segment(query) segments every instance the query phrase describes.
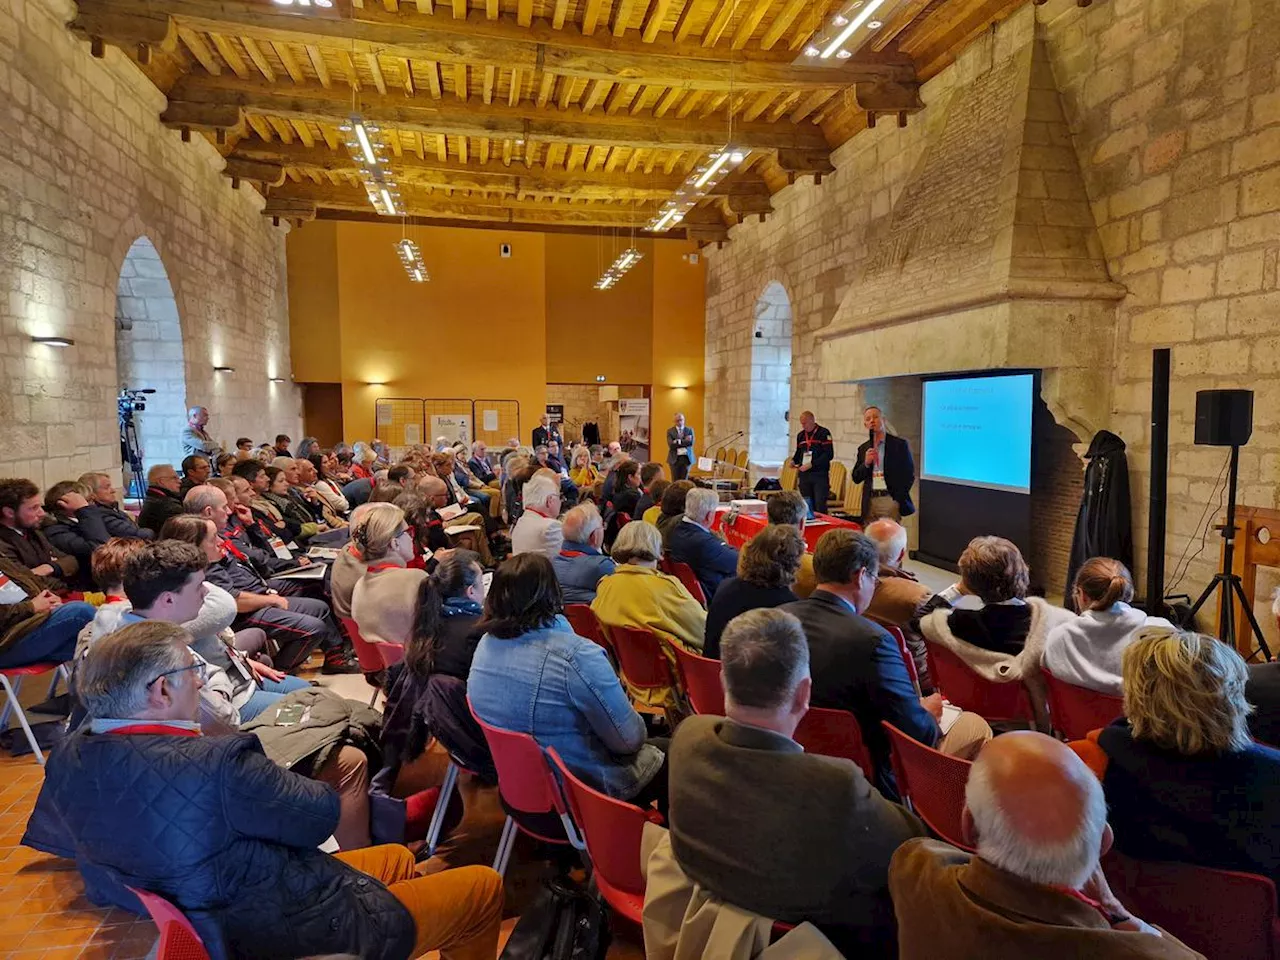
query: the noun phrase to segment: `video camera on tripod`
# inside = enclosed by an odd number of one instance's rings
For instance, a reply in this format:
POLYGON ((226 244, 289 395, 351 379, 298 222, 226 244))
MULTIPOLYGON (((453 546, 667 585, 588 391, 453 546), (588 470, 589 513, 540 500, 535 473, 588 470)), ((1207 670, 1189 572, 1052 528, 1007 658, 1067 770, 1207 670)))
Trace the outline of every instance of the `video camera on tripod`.
POLYGON ((144 388, 138 389, 122 388, 117 398, 122 463, 126 466, 131 477, 128 494, 140 499, 146 495, 146 485, 143 466, 143 454, 137 433, 134 415, 145 411, 146 407, 145 395, 156 393, 155 388, 144 388))

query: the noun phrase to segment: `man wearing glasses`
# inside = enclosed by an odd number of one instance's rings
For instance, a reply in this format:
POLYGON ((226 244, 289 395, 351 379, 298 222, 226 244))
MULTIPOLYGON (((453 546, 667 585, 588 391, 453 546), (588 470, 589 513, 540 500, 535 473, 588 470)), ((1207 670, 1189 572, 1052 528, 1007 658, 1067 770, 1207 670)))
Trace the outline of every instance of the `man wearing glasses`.
POLYGON ((540 471, 525 483, 523 490, 524 510, 512 531, 512 555, 531 552, 541 553, 551 559, 560 554, 564 539, 562 524, 559 518, 561 507, 560 484, 551 475, 540 471))

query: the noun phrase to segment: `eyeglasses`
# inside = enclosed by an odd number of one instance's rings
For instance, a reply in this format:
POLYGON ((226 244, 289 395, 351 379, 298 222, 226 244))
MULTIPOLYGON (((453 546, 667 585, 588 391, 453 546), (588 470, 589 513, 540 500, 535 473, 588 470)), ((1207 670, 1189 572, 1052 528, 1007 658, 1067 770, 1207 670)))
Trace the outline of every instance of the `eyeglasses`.
POLYGON ((207 666, 205 662, 200 660, 186 666, 167 671, 157 676, 146 684, 146 689, 150 689, 156 682, 165 677, 172 676, 189 671, 195 671, 199 681, 204 682, 207 676, 207 666))

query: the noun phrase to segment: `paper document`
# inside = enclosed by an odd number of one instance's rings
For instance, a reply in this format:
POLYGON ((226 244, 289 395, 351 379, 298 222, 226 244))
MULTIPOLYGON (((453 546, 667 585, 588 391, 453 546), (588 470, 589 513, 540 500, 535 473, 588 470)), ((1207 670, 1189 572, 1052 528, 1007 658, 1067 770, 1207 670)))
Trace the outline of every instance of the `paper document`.
POLYGON ((326 565, 317 563, 302 567, 292 568, 285 571, 272 574, 272 578, 278 578, 296 580, 320 580, 325 577, 326 565))
POLYGON ((338 548, 332 548, 316 546, 311 546, 307 553, 307 556, 314 559, 336 560, 340 552, 338 548))
POLYGON ((457 504, 450 504, 435 511, 441 519, 446 521, 454 519, 462 515, 466 512, 463 507, 457 504))
POLYGON ((944 702, 942 710, 942 717, 939 724, 942 734, 945 736, 949 731, 956 720, 962 713, 961 709, 949 703, 944 702))
POLYGON ((464 525, 460 524, 445 527, 445 533, 451 536, 454 536, 480 530, 483 528, 476 525, 464 525))
POLYGON ((697 463, 698 469, 701 471, 708 472, 713 470, 715 464, 713 459, 709 457, 699 457, 697 463))
POLYGON ((495 432, 499 429, 498 410, 484 410, 482 415, 483 421, 483 429, 488 432, 495 432))

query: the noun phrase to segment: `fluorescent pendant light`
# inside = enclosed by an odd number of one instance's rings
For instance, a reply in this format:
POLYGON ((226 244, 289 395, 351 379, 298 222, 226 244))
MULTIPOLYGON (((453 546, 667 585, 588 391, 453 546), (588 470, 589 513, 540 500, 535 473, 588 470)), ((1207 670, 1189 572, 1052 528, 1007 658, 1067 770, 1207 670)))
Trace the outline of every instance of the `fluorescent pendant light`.
POLYGON ((405 269, 411 281, 418 283, 428 282, 430 278, 416 243, 405 237, 396 244, 398 254, 405 269))
POLYGON ((868 0, 857 14, 845 27, 823 50, 821 54, 821 59, 828 59, 848 41, 853 35, 872 15, 882 4, 885 0, 868 0))
POLYGON ((382 187, 380 192, 384 203, 390 215, 396 215, 397 213, 396 208, 391 196, 386 187, 382 187))
POLYGON ((715 159, 711 166, 702 174, 694 184, 695 188, 700 189, 729 161, 729 153, 726 151, 721 153, 715 159))
POLYGON ((709 154, 709 163, 696 167, 685 181, 648 224, 647 229, 652 232, 662 232, 675 225, 706 195, 737 166, 747 159, 749 151, 727 144, 722 148, 709 154))
POLYGON ((594 288, 598 290, 608 290, 618 283, 625 274, 644 257, 637 248, 631 247, 622 252, 594 284, 594 288))
POLYGON ((354 130, 367 163, 372 166, 376 165, 378 161, 374 153, 373 148, 363 123, 355 123, 354 130))
POLYGON ((655 223, 651 229, 656 232, 665 230, 671 223, 672 219, 676 217, 678 211, 674 208, 670 210, 655 223))

